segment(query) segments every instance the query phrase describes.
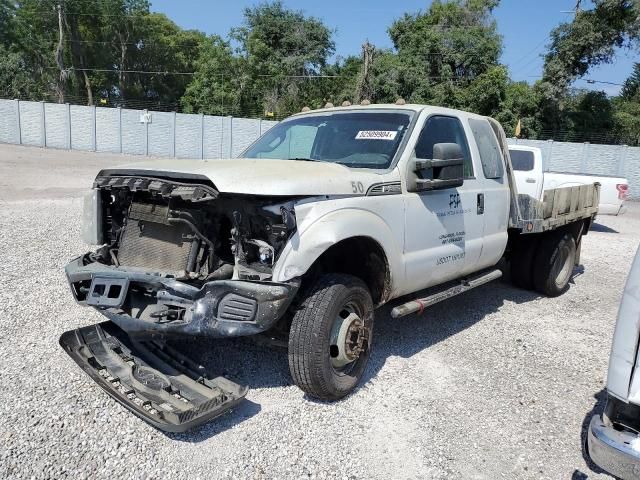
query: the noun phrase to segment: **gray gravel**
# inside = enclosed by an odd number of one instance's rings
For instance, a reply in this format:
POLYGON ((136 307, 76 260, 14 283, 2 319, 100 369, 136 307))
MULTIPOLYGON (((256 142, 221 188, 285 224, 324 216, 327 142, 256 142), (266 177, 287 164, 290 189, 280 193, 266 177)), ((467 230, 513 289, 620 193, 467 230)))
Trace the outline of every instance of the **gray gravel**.
POLYGON ((630 204, 627 216, 604 217, 584 241, 582 253, 584 268, 566 294, 556 299, 542 298, 504 283, 494 283, 429 309, 424 316, 392 321, 386 309, 377 312, 376 342, 365 385, 345 400, 330 405, 309 400, 290 382, 285 351, 266 348, 244 339, 182 344, 208 367, 222 371, 251 387, 247 401, 233 412, 188 434, 163 434, 139 420, 109 398, 72 362, 57 344, 62 331, 97 322, 101 316, 73 303, 62 270, 68 259, 86 250, 78 239, 81 202, 78 196, 99 168, 130 159, 111 156, 0 146, 0 260, 4 266, 0 291, 0 419, 0 477, 41 478, 413 478, 604 478, 586 464, 580 440, 593 408, 600 408, 616 312, 624 281, 640 237, 640 204, 630 204))

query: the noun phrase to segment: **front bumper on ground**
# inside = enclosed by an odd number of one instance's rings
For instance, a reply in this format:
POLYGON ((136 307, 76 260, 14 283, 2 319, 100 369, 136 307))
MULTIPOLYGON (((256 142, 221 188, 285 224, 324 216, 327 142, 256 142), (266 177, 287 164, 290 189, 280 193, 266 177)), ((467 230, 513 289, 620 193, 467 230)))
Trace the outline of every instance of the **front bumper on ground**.
POLYGON ((242 401, 248 389, 226 378, 213 375, 197 362, 167 344, 149 338, 133 339, 111 322, 102 323, 65 332, 60 339, 60 344, 73 360, 102 388, 112 397, 139 417, 160 429, 169 432, 182 432, 203 424, 228 411, 242 401))
POLYGON ((208 282, 199 288, 176 279, 140 269, 110 266, 98 263, 85 263, 82 257, 77 257, 64 268, 76 301, 81 304, 94 307, 126 332, 133 333, 143 332, 182 335, 221 337, 253 335, 269 329, 285 312, 294 297, 298 287, 296 282, 283 283, 236 280, 220 280, 208 282), (177 318, 151 317, 138 313, 132 315, 128 312, 138 312, 146 306, 145 302, 152 304, 160 311, 164 308, 177 308, 185 312, 177 318), (111 284, 119 285, 121 292, 116 296, 109 296, 102 286, 103 295, 95 288, 98 281, 106 285, 107 290, 111 284), (128 298, 135 287, 147 290, 151 296, 133 299, 128 298), (127 302, 137 309, 123 308, 127 302))
POLYGON ((640 438, 632 432, 616 430, 613 426, 604 421, 600 415, 594 415, 590 423, 588 434, 588 444, 589 454, 593 462, 606 471, 624 480, 635 479, 640 479, 640 438))

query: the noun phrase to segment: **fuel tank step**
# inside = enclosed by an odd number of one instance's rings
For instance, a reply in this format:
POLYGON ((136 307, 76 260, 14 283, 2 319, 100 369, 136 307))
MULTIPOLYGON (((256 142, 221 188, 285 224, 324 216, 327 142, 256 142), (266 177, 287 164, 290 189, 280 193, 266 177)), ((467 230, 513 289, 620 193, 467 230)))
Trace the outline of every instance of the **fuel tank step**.
POLYGON ((243 400, 248 390, 246 386, 239 385, 223 377, 209 376, 203 367, 163 342, 149 339, 133 339, 111 321, 65 332, 60 338, 59 344, 79 366, 111 396, 139 417, 161 430, 169 432, 182 432, 203 424, 224 413, 243 400))

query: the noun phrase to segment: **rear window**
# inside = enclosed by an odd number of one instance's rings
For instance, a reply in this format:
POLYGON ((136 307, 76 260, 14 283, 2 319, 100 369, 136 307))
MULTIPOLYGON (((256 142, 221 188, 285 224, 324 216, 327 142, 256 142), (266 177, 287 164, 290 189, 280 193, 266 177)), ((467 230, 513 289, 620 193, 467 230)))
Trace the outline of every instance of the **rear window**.
POLYGON ((516 150, 510 149, 509 151, 512 165, 514 170, 519 171, 532 171, 534 168, 534 153, 530 151, 516 150))
POLYGON ((503 160, 501 151, 494 132, 488 121, 475 119, 469 119, 469 123, 478 148, 485 178, 490 179, 500 179, 503 175, 503 160))

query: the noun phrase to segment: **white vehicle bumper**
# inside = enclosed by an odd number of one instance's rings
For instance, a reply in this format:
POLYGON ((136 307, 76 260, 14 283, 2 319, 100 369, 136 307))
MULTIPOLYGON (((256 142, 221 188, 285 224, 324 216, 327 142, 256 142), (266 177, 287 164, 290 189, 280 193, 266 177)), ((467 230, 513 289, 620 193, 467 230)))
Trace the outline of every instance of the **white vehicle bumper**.
POLYGON ((640 439, 637 435, 627 431, 621 431, 614 429, 613 425, 607 425, 600 415, 595 415, 591 420, 588 433, 588 442, 589 456, 598 466, 610 473, 624 480, 633 479, 640 479, 640 439))
POLYGON ((623 205, 617 204, 603 204, 601 203, 598 207, 598 215, 620 215, 626 212, 627 208, 623 205))

